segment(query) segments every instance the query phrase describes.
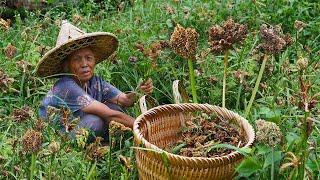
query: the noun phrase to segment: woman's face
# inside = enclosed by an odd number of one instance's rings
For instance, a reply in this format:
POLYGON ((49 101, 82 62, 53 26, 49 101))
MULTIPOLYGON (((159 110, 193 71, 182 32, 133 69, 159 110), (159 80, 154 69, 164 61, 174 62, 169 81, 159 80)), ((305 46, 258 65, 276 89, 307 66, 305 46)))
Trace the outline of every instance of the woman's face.
POLYGON ((77 50, 70 54, 67 60, 67 62, 66 64, 68 67, 69 72, 77 76, 75 77, 82 83, 84 83, 90 80, 92 77, 94 73, 95 62, 95 58, 93 53, 91 49, 89 48, 83 48, 78 50, 77 50))

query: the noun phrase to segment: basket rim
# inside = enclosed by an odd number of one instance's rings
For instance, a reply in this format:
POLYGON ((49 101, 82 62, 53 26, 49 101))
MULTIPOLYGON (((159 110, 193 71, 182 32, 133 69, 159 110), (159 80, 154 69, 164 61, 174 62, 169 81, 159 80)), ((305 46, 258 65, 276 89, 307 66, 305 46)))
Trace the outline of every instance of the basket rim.
POLYGON ((185 108, 203 110, 205 109, 210 110, 216 109, 214 110, 226 112, 237 118, 239 118, 241 122, 247 126, 246 132, 248 132, 248 142, 242 147, 249 147, 253 144, 255 137, 254 130, 252 126, 248 121, 248 120, 241 116, 239 114, 225 108, 213 105, 208 104, 186 103, 182 103, 180 104, 168 104, 162 105, 152 108, 138 116, 135 121, 133 126, 133 130, 135 141, 139 141, 139 144, 144 144, 145 147, 148 148, 158 154, 165 153, 170 161, 173 157, 175 161, 177 158, 182 161, 200 161, 206 163, 206 164, 213 163, 225 164, 224 161, 235 161, 244 156, 240 152, 236 151, 232 151, 232 152, 226 155, 217 157, 191 157, 183 156, 171 153, 162 149, 146 140, 145 137, 143 137, 139 127, 139 125, 143 119, 143 117, 152 114, 156 113, 160 111, 167 111, 173 108, 178 109, 185 108))

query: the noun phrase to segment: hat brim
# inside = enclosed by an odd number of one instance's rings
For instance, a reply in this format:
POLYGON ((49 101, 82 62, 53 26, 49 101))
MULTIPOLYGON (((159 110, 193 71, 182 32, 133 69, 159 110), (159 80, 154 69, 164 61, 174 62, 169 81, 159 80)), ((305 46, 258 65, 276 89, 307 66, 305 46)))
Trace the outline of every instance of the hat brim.
POLYGON ((94 53, 97 64, 98 63, 108 58, 113 52, 117 50, 118 46, 118 41, 115 35, 111 33, 105 32, 97 32, 93 33, 88 33, 75 39, 73 39, 67 42, 55 47, 49 51, 42 57, 37 66, 36 71, 36 75, 42 77, 50 76, 63 73, 63 62, 67 56, 76 50, 87 47, 90 47, 94 53))

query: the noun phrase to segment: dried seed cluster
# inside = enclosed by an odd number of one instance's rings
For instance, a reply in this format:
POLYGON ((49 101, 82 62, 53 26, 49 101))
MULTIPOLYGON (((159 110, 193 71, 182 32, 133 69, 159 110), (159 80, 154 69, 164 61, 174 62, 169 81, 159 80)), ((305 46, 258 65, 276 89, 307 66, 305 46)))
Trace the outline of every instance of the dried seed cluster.
POLYGON ((178 24, 177 24, 172 35, 171 36, 170 41, 170 45, 174 52, 184 58, 189 59, 195 59, 196 52, 199 35, 194 28, 185 28, 178 24))
POLYGON ((24 60, 19 60, 21 61, 16 62, 16 64, 24 73, 29 72, 30 68, 31 70, 32 65, 28 62, 24 60))
POLYGON ((20 109, 14 109, 13 112, 12 116, 14 120, 14 121, 19 122, 23 122, 27 120, 27 119, 31 117, 31 108, 29 106, 25 106, 20 109))
POLYGON ((24 151, 33 153, 34 152, 38 152, 40 150, 42 143, 42 135, 41 133, 36 131, 32 129, 28 129, 26 133, 24 135, 22 140, 23 146, 24 151))
POLYGON ((43 121, 45 120, 39 119, 35 122, 34 128, 36 128, 34 129, 40 132, 42 132, 46 127, 46 123, 43 121))
POLYGON ((202 114, 192 118, 191 120, 186 122, 186 126, 179 134, 182 139, 171 145, 168 146, 167 150, 173 153, 176 153, 183 156, 192 157, 216 157, 225 155, 230 154, 232 150, 224 148, 214 149, 210 148, 215 145, 224 143, 232 145, 237 147, 241 147, 247 142, 242 138, 233 122, 223 121, 219 119, 213 115, 202 114), (184 146, 177 152, 175 152, 178 146, 184 146))
POLYGON ((163 49, 167 48, 168 46, 169 48, 169 43, 166 41, 161 40, 159 41, 154 42, 149 46, 151 47, 144 52, 145 56, 152 58, 150 59, 155 59, 159 56, 163 49))
POLYGON ((308 112, 316 107, 316 106, 318 102, 318 98, 319 94, 316 94, 310 97, 309 96, 311 85, 311 84, 310 80, 306 80, 302 77, 299 77, 300 84, 300 88, 299 97, 300 98, 299 107, 300 109, 305 111, 308 112))
POLYGON ((262 40, 262 44, 260 44, 260 46, 264 51, 265 53, 272 54, 276 54, 282 51, 284 48, 292 43, 292 40, 290 36, 288 35, 284 35, 283 36, 281 27, 277 25, 278 26, 269 26, 265 24, 263 24, 260 28, 260 32, 262 40))
POLYGON ((245 80, 248 75, 249 77, 249 73, 245 71, 243 71, 239 69, 238 70, 234 72, 234 76, 240 83, 241 85, 245 80))
POLYGON ((120 123, 114 122, 116 121, 111 121, 109 125, 109 134, 112 136, 119 136, 125 133, 126 132, 130 132, 131 130, 131 129, 127 127, 120 123))
POLYGON ((6 31, 10 28, 11 20, 10 19, 6 20, 5 20, 1 18, 0 19, 0 28, 6 31))
POLYGON ((248 32, 247 31, 247 26, 242 24, 236 23, 232 19, 228 19, 228 20, 224 22, 222 26, 216 25, 212 26, 209 30, 209 43, 213 52, 218 53, 224 52, 226 50, 232 48, 233 44, 240 42, 246 38, 248 32))
POLYGON ((55 142, 57 141, 52 141, 48 146, 48 150, 52 153, 54 154, 58 152, 60 150, 60 146, 59 143, 55 142))
POLYGON ((260 119, 256 121, 256 125, 257 129, 256 138, 259 143, 263 143, 269 145, 267 146, 273 147, 280 143, 282 138, 282 134, 279 127, 275 124, 276 123, 266 121, 264 120, 260 119))
POLYGON ((308 66, 308 59, 304 57, 300 57, 297 61, 296 63, 298 70, 303 71, 301 70, 305 70, 308 66))
POLYGON ((302 31, 303 29, 306 25, 307 24, 302 21, 296 20, 294 24, 294 26, 298 31, 302 31))
POLYGON ((95 160, 102 159, 109 150, 110 149, 106 146, 101 146, 101 142, 102 138, 101 137, 97 137, 94 142, 87 147, 86 152, 86 156, 90 161, 95 160))
POLYGON ((8 57, 10 59, 14 58, 16 56, 17 52, 17 48, 10 43, 9 43, 5 49, 4 49, 6 57, 8 57))
POLYGON ((11 84, 13 83, 14 79, 9 77, 9 76, 2 71, 0 69, 0 91, 5 93, 10 85, 11 84))

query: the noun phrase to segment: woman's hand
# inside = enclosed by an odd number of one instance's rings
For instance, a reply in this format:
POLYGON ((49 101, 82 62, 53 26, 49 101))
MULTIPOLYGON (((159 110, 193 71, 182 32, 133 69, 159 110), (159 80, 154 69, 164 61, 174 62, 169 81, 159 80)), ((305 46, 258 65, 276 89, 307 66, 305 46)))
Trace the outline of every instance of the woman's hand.
MULTIPOLYGON (((133 105, 137 100, 138 96, 136 93, 137 92, 132 92, 128 93, 121 93, 109 101, 112 103, 114 103, 124 107, 129 107, 133 105)), ((143 93, 147 94, 151 94, 153 90, 153 85, 152 80, 150 77, 149 79, 141 83, 138 87, 143 93)))
POLYGON ((153 85, 152 80, 153 79, 149 78, 147 80, 142 82, 139 86, 140 90, 144 93, 147 94, 151 94, 153 90, 153 85))

